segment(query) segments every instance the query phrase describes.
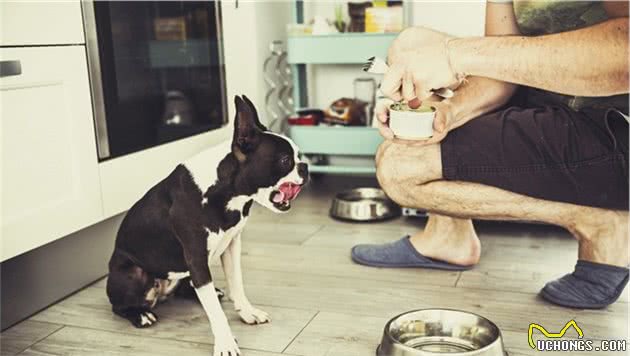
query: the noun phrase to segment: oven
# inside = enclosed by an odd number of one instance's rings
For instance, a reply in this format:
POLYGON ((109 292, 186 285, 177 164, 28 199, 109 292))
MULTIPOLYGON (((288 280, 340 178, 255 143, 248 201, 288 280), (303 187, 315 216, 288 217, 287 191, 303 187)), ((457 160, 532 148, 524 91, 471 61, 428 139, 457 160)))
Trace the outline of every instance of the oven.
POLYGON ((140 151, 173 141, 218 129, 227 123, 227 109, 223 51, 220 2, 174 1, 126 1, 120 2, 98 1, 83 1, 82 5, 97 141, 98 158, 102 161, 140 151))

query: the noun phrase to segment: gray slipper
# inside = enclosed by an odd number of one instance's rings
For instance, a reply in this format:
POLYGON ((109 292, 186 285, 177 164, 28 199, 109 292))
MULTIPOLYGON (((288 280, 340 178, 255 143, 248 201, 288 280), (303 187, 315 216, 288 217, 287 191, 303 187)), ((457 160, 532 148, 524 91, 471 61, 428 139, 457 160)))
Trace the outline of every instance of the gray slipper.
POLYGON ((413 246, 409 240, 409 236, 406 236, 395 242, 378 245, 358 245, 353 247, 351 253, 352 260, 358 264, 375 267, 406 268, 427 268, 454 271, 468 270, 474 266, 465 266, 457 265, 423 256, 413 246))
POLYGON ((578 260, 573 273, 564 276, 554 281, 547 283, 540 293, 543 298, 552 303, 566 307, 584 309, 598 309, 603 308, 615 302, 620 296, 628 282, 629 276, 629 272, 628 268, 591 262, 583 260, 578 260))

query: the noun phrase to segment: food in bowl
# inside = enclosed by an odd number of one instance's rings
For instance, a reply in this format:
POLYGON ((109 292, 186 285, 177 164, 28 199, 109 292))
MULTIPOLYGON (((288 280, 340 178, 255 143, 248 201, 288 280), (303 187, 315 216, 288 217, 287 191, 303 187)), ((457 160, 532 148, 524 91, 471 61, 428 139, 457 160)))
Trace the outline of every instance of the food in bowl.
POLYGON ((406 312, 395 317, 386 324, 381 342, 377 350, 376 356, 427 356, 441 354, 449 354, 455 356, 506 356, 501 333, 497 325, 482 316, 459 310, 434 308, 406 312))
POLYGON ((411 108, 405 103, 395 103, 390 105, 389 120, 389 127, 397 138, 408 140, 424 140, 433 136, 433 123, 435 116, 435 108, 423 105, 415 109, 411 108))

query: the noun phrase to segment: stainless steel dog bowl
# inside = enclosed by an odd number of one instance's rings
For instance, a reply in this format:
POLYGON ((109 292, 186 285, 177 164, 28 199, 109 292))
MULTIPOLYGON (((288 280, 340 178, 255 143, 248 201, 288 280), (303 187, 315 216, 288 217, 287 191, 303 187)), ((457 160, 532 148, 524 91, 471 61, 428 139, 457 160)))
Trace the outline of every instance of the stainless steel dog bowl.
POLYGON ((330 215, 335 218, 353 221, 377 221, 400 216, 401 212, 400 207, 387 197, 381 189, 375 188, 357 188, 345 191, 336 195, 330 210, 330 215))
POLYGON ((383 338, 377 350, 377 356, 424 356, 440 354, 445 354, 461 356, 506 356, 500 331, 494 323, 478 315, 462 311, 445 309, 425 309, 404 313, 390 320, 385 326, 383 338))

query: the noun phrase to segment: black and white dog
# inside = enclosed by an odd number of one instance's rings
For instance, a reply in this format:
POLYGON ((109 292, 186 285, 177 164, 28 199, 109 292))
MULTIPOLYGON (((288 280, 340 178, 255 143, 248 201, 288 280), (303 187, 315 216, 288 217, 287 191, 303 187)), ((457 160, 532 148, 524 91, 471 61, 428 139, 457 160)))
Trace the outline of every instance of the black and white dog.
POLYGON ((152 310, 156 303, 174 292, 176 288, 193 287, 209 319, 214 337, 214 355, 235 356, 240 352, 223 311, 212 280, 209 265, 220 257, 226 278, 230 297, 234 302, 235 309, 245 323, 254 324, 270 322, 268 314, 252 306, 244 292, 241 265, 241 232, 247 220, 253 200, 275 212, 286 212, 308 178, 308 166, 300 161, 297 146, 288 138, 268 131, 260 122, 254 105, 245 97, 235 96, 235 103, 237 111, 232 142, 202 152, 176 167, 171 174, 148 191, 128 212, 119 229, 113 254, 110 260, 107 293, 115 313, 130 320, 137 327, 147 327, 157 323, 157 317, 152 310))

